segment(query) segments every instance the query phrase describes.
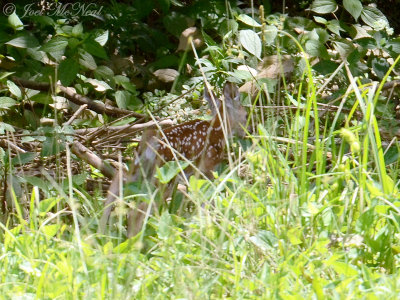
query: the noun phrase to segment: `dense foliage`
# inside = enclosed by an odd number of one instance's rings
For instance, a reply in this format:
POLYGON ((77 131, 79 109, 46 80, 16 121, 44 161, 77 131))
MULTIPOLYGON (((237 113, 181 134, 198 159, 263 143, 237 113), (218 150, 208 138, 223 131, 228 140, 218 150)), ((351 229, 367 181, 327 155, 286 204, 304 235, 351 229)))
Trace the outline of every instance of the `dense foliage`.
POLYGON ((239 1, 204 1, 153 0, 149 1, 74 2, 42 1, 38 2, 20 1, 3 5, 0 20, 0 277, 0 298, 97 298, 118 299, 141 298, 290 298, 397 297, 400 265, 400 215, 398 122, 400 40, 398 29, 389 23, 397 12, 380 11, 380 1, 342 0, 287 1, 288 8, 273 0, 258 1, 255 6, 239 1), (213 85, 217 95, 226 80, 239 84, 252 128, 245 139, 236 139, 229 143, 227 161, 215 171, 213 180, 191 176, 183 193, 176 189, 168 203, 161 196, 180 169, 177 164, 167 164, 157 170, 158 185, 137 192, 133 186, 116 208, 106 234, 98 234, 98 222, 103 211, 108 179, 115 173, 117 161, 129 163, 146 122, 167 118, 176 121, 207 117, 201 96, 205 79, 213 85), (142 232, 127 239, 125 218, 128 210, 137 205, 138 199, 159 203, 160 210, 148 218, 142 232))

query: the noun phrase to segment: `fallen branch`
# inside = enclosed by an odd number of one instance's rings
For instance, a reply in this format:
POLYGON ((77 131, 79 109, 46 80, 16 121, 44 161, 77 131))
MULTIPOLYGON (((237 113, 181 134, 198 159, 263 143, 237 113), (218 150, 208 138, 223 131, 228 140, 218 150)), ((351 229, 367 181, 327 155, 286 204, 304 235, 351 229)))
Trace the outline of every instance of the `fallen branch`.
POLYGON ((72 153, 73 153, 83 160, 97 169, 103 174, 107 177, 111 179, 113 178, 116 171, 115 170, 111 165, 106 163, 89 149, 82 144, 78 142, 74 142, 74 143, 71 148, 72 153))
MULTIPOLYGON (((96 102, 85 96, 76 93, 74 89, 70 87, 65 87, 58 84, 57 87, 60 91, 64 93, 65 97, 72 102, 78 105, 87 105, 89 109, 94 111, 98 113, 104 113, 111 116, 133 116, 138 118, 142 118, 146 117, 146 115, 115 107, 100 102, 96 102)), ((48 92, 51 90, 51 86, 49 83, 37 82, 20 78, 13 76, 12 79, 18 86, 25 88, 48 92)))

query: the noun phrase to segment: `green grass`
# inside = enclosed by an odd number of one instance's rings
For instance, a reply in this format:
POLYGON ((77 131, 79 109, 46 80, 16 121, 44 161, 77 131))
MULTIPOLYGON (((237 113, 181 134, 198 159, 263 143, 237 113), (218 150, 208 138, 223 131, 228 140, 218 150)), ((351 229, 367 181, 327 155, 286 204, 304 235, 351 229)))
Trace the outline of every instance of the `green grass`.
POLYGON ((191 203, 191 211, 172 214, 165 210, 151 217, 147 223, 147 230, 127 241, 123 219, 118 211, 113 224, 105 236, 97 234, 97 224, 102 212, 101 196, 90 196, 70 185, 64 194, 61 187, 55 189, 56 198, 39 199, 38 187, 33 188, 30 194, 30 210, 27 218, 15 198, 16 215, 12 217, 13 225, 1 224, 0 251, 0 299, 170 299, 250 299, 257 298, 272 299, 332 299, 377 298, 396 299, 400 292, 399 258, 400 246, 400 194, 398 188, 398 164, 385 165, 385 148, 382 144, 374 111, 377 90, 370 87, 369 91, 360 90, 356 80, 351 77, 352 88, 346 96, 354 102, 353 111, 362 116, 356 119, 354 113, 343 117, 344 112, 339 110, 328 120, 320 119, 316 110, 318 97, 315 88, 309 88, 305 98, 298 97, 299 106, 306 108, 277 117, 270 114, 264 124, 260 123, 248 140, 244 160, 235 163, 211 183, 206 180, 190 178, 185 202, 191 203), (343 130, 339 124, 346 124, 343 130))

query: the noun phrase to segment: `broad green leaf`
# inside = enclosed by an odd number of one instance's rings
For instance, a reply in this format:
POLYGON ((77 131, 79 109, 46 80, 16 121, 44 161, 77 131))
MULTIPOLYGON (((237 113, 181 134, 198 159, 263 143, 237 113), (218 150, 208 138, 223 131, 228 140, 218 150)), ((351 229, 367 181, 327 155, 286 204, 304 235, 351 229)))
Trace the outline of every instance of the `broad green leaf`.
POLYGON ((333 42, 334 47, 339 53, 342 58, 346 58, 354 49, 354 45, 351 42, 344 39, 339 40, 341 41, 337 41, 333 42))
POLYGON ((314 16, 314 20, 318 23, 326 25, 328 22, 325 18, 320 17, 316 16, 314 16))
POLYGON ((9 97, 0 97, 0 110, 5 109, 7 109, 18 104, 19 103, 15 100, 9 97))
POLYGON ((13 81, 7 80, 7 86, 9 89, 9 90, 15 97, 20 98, 22 97, 22 93, 20 89, 13 81))
POLYGON ((97 79, 98 78, 110 80, 114 80, 114 73, 109 67, 105 66, 99 66, 94 72, 94 73, 97 79))
POLYGON ((13 29, 18 30, 22 30, 23 28, 23 24, 19 17, 16 15, 15 10, 8 18, 8 22, 11 26, 13 29))
POLYGON ((24 35, 19 37, 18 37, 11 40, 6 43, 6 44, 19 48, 34 48, 39 46, 39 43, 35 37, 31 35, 24 35))
POLYGON ((112 89, 107 83, 103 81, 90 78, 86 79, 85 82, 87 82, 94 86, 95 90, 102 92, 103 92, 109 89, 112 89))
POLYGON ((121 85, 124 82, 128 82, 130 81, 128 77, 121 75, 117 75, 113 77, 115 78, 114 79, 116 83, 121 85))
POLYGON ((115 92, 115 96, 116 102, 118 107, 122 109, 126 109, 128 104, 128 100, 130 96, 128 91, 117 91, 115 92))
POLYGON ((41 201, 40 201, 38 209, 39 209, 39 214, 43 216, 53 208, 61 199, 62 198, 47 198, 49 199, 45 199, 41 201))
POLYGON ((29 48, 28 47, 27 52, 33 59, 41 62, 47 64, 49 59, 46 52, 35 49, 29 48))
POLYGON ((166 209, 161 216, 159 220, 158 228, 157 233, 159 238, 162 239, 167 239, 171 234, 172 219, 170 215, 166 209))
POLYGON ((317 13, 322 14, 326 14, 334 12, 337 8, 337 5, 336 1, 332 0, 314 0, 311 7, 311 10, 317 13))
POLYGON ((303 230, 300 229, 302 228, 296 227, 294 228, 292 228, 287 231, 287 235, 291 244, 294 245, 298 245, 302 243, 302 241, 300 238, 302 235, 303 230))
POLYGON ((264 39, 267 44, 271 44, 274 43, 276 37, 278 33, 277 28, 275 26, 271 25, 267 25, 266 27, 265 25, 264 38, 264 39))
POLYGON ((89 53, 83 50, 80 51, 80 56, 79 63, 83 66, 87 68, 87 69, 94 70, 97 68, 97 65, 92 55, 89 53))
POLYGON ((376 57, 372 59, 372 67, 379 79, 383 79, 383 78, 388 70, 389 70, 390 66, 386 59, 376 57))
POLYGON ((305 51, 312 56, 320 57, 323 58, 328 59, 329 57, 329 55, 326 48, 323 43, 318 40, 308 40, 305 45, 305 51))
POLYGON ((73 81, 76 77, 77 74, 79 70, 79 64, 73 59, 68 58, 62 61, 59 66, 59 73, 58 71, 60 82, 61 80, 62 85, 67 86, 69 86, 73 81))
POLYGON ((331 265, 333 268, 339 275, 343 275, 347 277, 354 276, 358 275, 358 271, 349 263, 342 262, 338 261, 336 261, 331 264, 331 265))
POLYGON ((84 42, 83 47, 87 52, 97 57, 104 59, 108 59, 108 57, 105 50, 104 49, 97 41, 89 39, 84 42))
POLYGON ((61 143, 59 143, 57 139, 53 137, 47 137, 45 141, 42 144, 41 156, 43 157, 55 155, 61 151, 65 150, 65 144, 61 143))
POLYGON ((400 38, 395 38, 397 39, 393 39, 386 43, 385 48, 390 54, 393 58, 398 57, 396 56, 400 54, 400 38))
POLYGON ((77 37, 79 37, 83 32, 83 28, 82 23, 79 23, 73 27, 72 32, 72 36, 77 37))
POLYGON ((120 84, 122 85, 122 87, 126 90, 134 94, 137 92, 136 87, 135 85, 130 82, 124 82, 120 84))
MULTIPOLYGON (((48 191, 49 184, 41 178, 36 176, 24 176, 23 178, 25 181, 33 186, 37 186, 40 189, 46 192, 48 191)), ((39 212, 45 211, 40 209, 43 206, 39 206, 39 212)), ((47 200, 51 201, 48 199, 44 200, 43 199, 40 203, 47 200)), ((45 203, 42 205, 46 207, 48 205, 45 203)), ((44 213, 45 214, 47 211, 44 212, 44 213)))
POLYGON ((325 75, 333 73, 339 65, 339 64, 334 62, 330 60, 322 60, 313 66, 313 69, 322 74, 323 75, 325 75))
POLYGON ((102 46, 104 46, 108 40, 108 37, 109 33, 107 29, 106 31, 105 31, 101 34, 96 37, 95 40, 97 42, 102 46))
POLYGON ((340 23, 338 20, 331 20, 329 21, 328 21, 327 25, 326 25, 329 30, 334 33, 340 36, 340 31, 345 31, 341 28, 340 23))
POLYGON ((260 59, 261 55, 261 41, 258 35, 252 30, 241 30, 239 34, 239 38, 240 42, 245 49, 250 53, 254 55, 258 58, 260 59))
POLYGON ((378 48, 378 45, 375 39, 369 37, 365 37, 357 40, 357 44, 358 44, 364 49, 374 49, 378 48))
POLYGON ((218 30, 222 37, 223 36, 224 36, 231 32, 234 33, 238 30, 239 25, 238 24, 235 20, 229 19, 225 19, 220 25, 218 30))
POLYGON ((31 101, 43 104, 50 104, 54 102, 52 96, 47 93, 39 93, 29 98, 31 101))
POLYGON ((386 18, 380 10, 374 7, 368 6, 364 6, 364 7, 361 13, 361 18, 366 24, 370 26, 374 29, 377 30, 381 30, 388 26, 388 22, 386 18))
POLYGON ((245 14, 241 14, 237 17, 237 21, 238 20, 247 25, 254 27, 261 27, 261 24, 260 24, 254 20, 254 19, 249 16, 245 14))
POLYGON ((61 226, 61 224, 57 223, 59 224, 55 224, 47 225, 41 227, 41 231, 45 234, 47 238, 51 238, 55 236, 59 230, 61 226))
POLYGON ((67 38, 61 36, 58 36, 54 37, 45 44, 39 49, 48 53, 53 54, 53 52, 63 52, 68 44, 68 42, 67 38))
POLYGON ((169 11, 170 5, 170 0, 158 0, 157 2, 159 6, 164 13, 167 13, 169 11))
MULTIPOLYGON (((15 132, 15 130, 13 126, 7 123, 1 122, 0 123, 0 134, 5 134, 6 131, 11 132, 15 132)), ((2 149, 1 147, 0 149, 2 149)))
POLYGON ((184 162, 180 161, 179 162, 173 161, 172 161, 165 163, 161 168, 157 168, 156 176, 155 176, 161 183, 165 184, 171 181, 180 171, 182 168, 183 170, 188 166, 188 162, 184 162))
POLYGON ((343 0, 343 4, 345 9, 352 15, 355 20, 357 20, 360 15, 363 8, 361 2, 358 0, 343 0))
POLYGON ((8 77, 9 76, 15 73, 13 72, 0 72, 0 80, 1 80, 8 77))
POLYGON ((11 160, 13 166, 22 165, 23 165, 30 162, 36 157, 36 153, 34 152, 24 152, 26 153, 21 153, 16 156, 13 159, 12 157, 12 162, 11 160))

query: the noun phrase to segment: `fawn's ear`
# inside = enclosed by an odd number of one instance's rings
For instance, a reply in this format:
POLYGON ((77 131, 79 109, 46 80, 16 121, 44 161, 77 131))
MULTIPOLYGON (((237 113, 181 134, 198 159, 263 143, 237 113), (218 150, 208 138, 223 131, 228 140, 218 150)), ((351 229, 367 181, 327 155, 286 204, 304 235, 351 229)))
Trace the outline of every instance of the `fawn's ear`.
POLYGON ((231 103, 234 105, 234 104, 239 102, 240 98, 240 94, 238 86, 235 84, 230 82, 226 82, 224 86, 224 87, 223 91, 225 104, 228 105, 231 103))
POLYGON ((208 103, 213 115, 215 115, 220 106, 221 102, 220 101, 215 95, 212 91, 211 92, 205 83, 204 88, 204 97, 208 103))

